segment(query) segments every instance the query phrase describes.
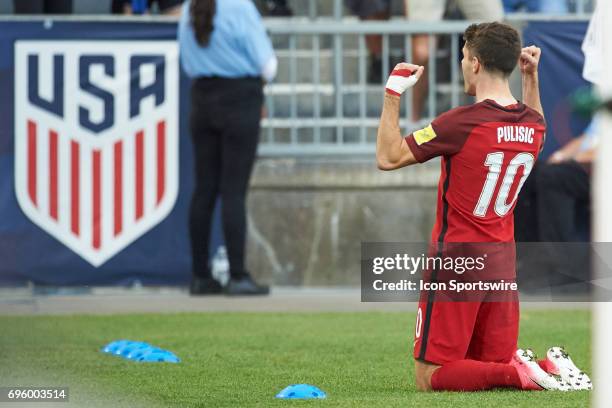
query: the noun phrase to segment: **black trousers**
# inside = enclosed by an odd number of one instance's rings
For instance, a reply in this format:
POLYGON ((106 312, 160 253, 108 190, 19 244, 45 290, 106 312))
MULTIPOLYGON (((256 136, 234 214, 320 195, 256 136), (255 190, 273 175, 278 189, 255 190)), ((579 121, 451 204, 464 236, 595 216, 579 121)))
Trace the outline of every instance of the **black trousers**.
POLYGON ((521 191, 515 211, 515 238, 517 242, 570 242, 576 240, 576 212, 590 205, 590 176, 584 167, 575 162, 565 162, 557 164, 537 163, 521 191))
POLYGON ((73 9, 73 0, 14 0, 14 14, 71 14, 73 9))
POLYGON ((246 195, 258 145, 263 94, 262 80, 258 78, 229 79, 225 78, 200 78, 193 81, 191 92, 191 111, 190 124, 195 156, 195 183, 190 212, 190 233, 193 263, 193 274, 200 278, 211 278, 211 271, 209 265, 209 247, 212 218, 216 200, 220 195, 222 202, 222 222, 232 278, 239 278, 247 273, 245 267, 246 221, 246 195))
POLYGON ((538 166, 535 179, 537 196, 539 240, 543 242, 570 242, 576 240, 576 211, 578 206, 584 206, 590 204, 590 177, 586 170, 577 163, 572 161, 556 164, 543 164, 538 166))
POLYGON ((583 284, 589 280, 590 261, 588 244, 574 242, 581 240, 577 223, 588 223, 588 209, 590 202, 590 176, 584 167, 575 162, 565 162, 557 164, 538 163, 527 180, 520 194, 515 211, 515 238, 517 242, 541 242, 537 245, 518 245, 517 250, 519 269, 519 278, 523 289, 548 289, 576 283, 583 284))

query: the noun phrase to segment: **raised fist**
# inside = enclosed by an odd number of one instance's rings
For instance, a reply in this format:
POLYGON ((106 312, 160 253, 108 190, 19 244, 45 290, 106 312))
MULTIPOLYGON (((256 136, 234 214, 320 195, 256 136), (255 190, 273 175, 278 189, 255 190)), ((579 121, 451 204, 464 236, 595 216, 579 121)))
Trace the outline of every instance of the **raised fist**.
POLYGON ((424 72, 424 67, 408 63, 398 63, 391 73, 386 84, 386 92, 392 95, 400 96, 409 88, 415 85, 418 80, 424 72))
POLYGON ((532 45, 533 46, 526 47, 522 49, 519 61, 519 66, 522 74, 526 74, 529 75, 537 73, 538 67, 539 62, 541 54, 541 49, 537 47, 532 45))

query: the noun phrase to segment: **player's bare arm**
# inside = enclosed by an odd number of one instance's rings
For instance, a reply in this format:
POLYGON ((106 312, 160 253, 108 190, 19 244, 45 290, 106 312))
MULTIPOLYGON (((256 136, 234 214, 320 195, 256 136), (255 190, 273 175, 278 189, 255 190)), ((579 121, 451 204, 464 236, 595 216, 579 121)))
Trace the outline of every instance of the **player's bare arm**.
POLYGON ((384 101, 377 138, 376 158, 379 169, 384 170, 393 170, 413 164, 417 163, 410 149, 403 139, 399 124, 400 102, 401 95, 409 88, 415 84, 423 73, 424 67, 406 63, 399 63, 394 69, 387 83, 384 101))
POLYGON ((523 102, 528 106, 535 110, 544 116, 543 110, 540 97, 538 71, 538 67, 541 54, 541 49, 533 45, 522 49, 519 61, 519 65, 522 76, 522 80, 523 102))

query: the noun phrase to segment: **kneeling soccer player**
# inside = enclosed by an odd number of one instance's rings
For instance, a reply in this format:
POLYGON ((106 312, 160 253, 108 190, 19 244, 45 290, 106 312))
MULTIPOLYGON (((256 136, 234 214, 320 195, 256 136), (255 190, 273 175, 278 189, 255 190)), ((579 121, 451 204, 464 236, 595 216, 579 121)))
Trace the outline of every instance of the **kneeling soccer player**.
MULTIPOLYGON (((499 23, 473 24, 465 31, 462 66, 466 94, 477 97, 474 104, 453 109, 439 116, 427 127, 402 139, 399 126, 400 97, 404 91, 415 84, 423 73, 423 67, 405 63, 396 66, 388 81, 377 141, 377 160, 380 170, 391 170, 441 157, 441 174, 438 191, 437 217, 430 240, 441 248, 450 243, 505 243, 514 247, 513 210, 520 190, 531 170, 544 143, 545 125, 538 87, 538 67, 540 50, 533 46, 522 49, 519 34, 513 27, 499 23), (524 103, 518 102, 511 93, 508 78, 518 63, 522 74, 524 103)), ((490 293, 481 293, 477 301, 456 302, 440 301, 442 293, 430 291, 422 293, 418 311, 414 349, 417 389, 424 390, 476 391, 500 387, 509 387, 527 390, 567 390, 592 388, 588 376, 580 371, 562 348, 554 347, 548 350, 546 360, 538 362, 531 350, 517 349, 519 306, 516 292, 508 292, 488 302, 490 293)), ((494 279, 515 280, 514 258, 506 267, 499 268, 494 279)), ((428 278, 436 280, 435 271, 428 278)))

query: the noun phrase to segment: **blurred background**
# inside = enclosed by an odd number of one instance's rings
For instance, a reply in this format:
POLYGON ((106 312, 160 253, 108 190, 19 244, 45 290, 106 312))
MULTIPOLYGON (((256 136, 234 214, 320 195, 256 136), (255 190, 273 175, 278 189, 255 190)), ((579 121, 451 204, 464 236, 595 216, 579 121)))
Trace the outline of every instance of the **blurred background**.
MULTIPOLYGON (((265 86, 265 109, 261 123, 261 138, 249 192, 247 266, 253 276, 276 287, 357 287, 360 282, 360 242, 427 242, 434 222, 439 162, 388 173, 377 170, 374 157, 376 133, 385 81, 394 64, 409 59, 429 66, 426 87, 403 98, 401 126, 406 134, 427 125, 435 116, 455 106, 472 102, 463 92, 460 64, 463 30, 470 24, 460 3, 446 1, 442 17, 421 19, 409 16, 410 0, 390 0, 385 11, 369 15, 352 2, 324 0, 292 0, 284 1, 256 1, 279 62, 277 77, 265 86)), ((15 155, 16 141, 23 137, 15 118, 38 112, 17 103, 18 95, 31 93, 32 77, 18 76, 16 42, 25 41, 24 49, 38 41, 42 67, 51 67, 50 52, 61 43, 103 40, 125 45, 132 41, 176 41, 177 9, 144 2, 124 2, 118 5, 109 0, 77 0, 62 2, 69 16, 16 13, 28 0, 0 0, 0 91, 3 102, 0 117, 0 260, 0 285, 50 293, 59 288, 93 286, 187 286, 191 275, 188 228, 188 208, 193 185, 193 150, 188 130, 189 88, 184 73, 165 78, 177 92, 177 106, 165 108, 164 114, 176 119, 176 130, 168 130, 168 138, 177 138, 177 156, 167 156, 177 170, 166 183, 176 188, 176 198, 169 197, 166 210, 145 216, 147 226, 133 224, 134 232, 120 243, 103 241, 102 257, 94 255, 96 249, 70 241, 45 211, 24 210, 16 191, 23 165, 15 155), (46 50, 44 43, 54 41, 46 50)), ((548 124, 547 142, 540 159, 542 164, 573 139, 582 136, 590 123, 593 100, 590 83, 583 76, 584 55, 582 48, 594 4, 589 0, 509 1, 504 1, 505 20, 520 31, 526 45, 535 44, 543 49, 540 71, 542 99, 548 124)), ((572 224, 567 235, 556 239, 541 236, 532 217, 517 221, 517 241, 590 241, 590 204, 588 195, 570 195, 572 224)), ((41 68, 40 94, 51 95, 54 89, 65 89, 65 102, 80 101, 75 69, 60 79, 41 68)), ((213 275, 222 281, 227 279, 227 254, 217 212, 210 251, 213 275)), ((537 204, 526 197, 519 212, 538 218, 537 204)), ((520 78, 516 72, 512 79, 513 92, 520 97, 520 78)), ((588 277, 588 268, 572 271, 580 281, 588 277)), ((115 121, 112 132, 136 125, 115 121)), ((73 128, 68 117, 57 122, 58 127, 73 128)), ((128 119, 137 123, 147 123, 142 114, 128 119)), ((111 92, 128 92, 125 86, 111 92)), ((100 106, 90 101, 94 113, 100 106)))

